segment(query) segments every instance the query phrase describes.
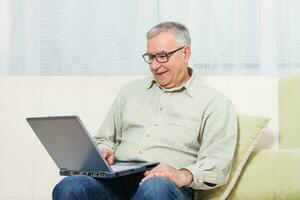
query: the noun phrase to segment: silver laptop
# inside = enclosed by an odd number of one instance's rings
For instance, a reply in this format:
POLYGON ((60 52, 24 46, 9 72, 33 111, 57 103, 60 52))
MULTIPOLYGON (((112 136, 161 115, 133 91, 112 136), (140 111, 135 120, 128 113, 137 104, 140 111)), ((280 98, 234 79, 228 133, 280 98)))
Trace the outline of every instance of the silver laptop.
POLYGON ((159 163, 151 163, 139 161, 117 161, 112 165, 108 164, 85 127, 78 116, 57 116, 53 117, 40 117, 28 118, 26 119, 29 124, 60 170, 60 175, 66 176, 77 175, 86 175, 98 178, 111 178, 145 171, 154 167, 159 163))

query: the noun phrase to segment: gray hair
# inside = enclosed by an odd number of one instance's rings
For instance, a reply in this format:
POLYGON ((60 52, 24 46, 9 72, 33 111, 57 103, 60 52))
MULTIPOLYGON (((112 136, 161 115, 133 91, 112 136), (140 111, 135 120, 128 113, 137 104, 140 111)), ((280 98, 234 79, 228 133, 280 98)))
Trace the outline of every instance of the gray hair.
POLYGON ((178 45, 191 45, 191 40, 189 31, 183 24, 176 22, 164 22, 160 23, 155 26, 147 32, 146 36, 148 40, 153 37, 157 35, 162 32, 173 32, 175 35, 176 36, 178 45))

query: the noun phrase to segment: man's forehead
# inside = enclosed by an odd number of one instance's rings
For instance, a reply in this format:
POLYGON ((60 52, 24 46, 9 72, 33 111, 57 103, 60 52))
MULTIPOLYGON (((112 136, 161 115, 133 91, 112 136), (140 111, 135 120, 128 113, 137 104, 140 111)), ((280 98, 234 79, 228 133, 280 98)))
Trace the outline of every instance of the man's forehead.
POLYGON ((147 40, 147 52, 151 53, 155 53, 165 51, 170 51, 177 47, 178 46, 177 43, 176 37, 172 34, 163 32, 147 40))

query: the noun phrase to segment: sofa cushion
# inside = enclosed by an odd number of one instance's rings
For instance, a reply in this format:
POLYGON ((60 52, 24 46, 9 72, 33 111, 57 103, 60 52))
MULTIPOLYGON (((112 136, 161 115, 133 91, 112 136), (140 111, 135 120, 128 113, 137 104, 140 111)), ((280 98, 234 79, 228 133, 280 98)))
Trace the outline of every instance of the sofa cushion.
POLYGON ((272 200, 300 199, 300 161, 300 149, 294 150, 269 150, 268 149, 253 152, 253 153, 247 162, 234 189, 232 191, 230 195, 229 200, 251 200, 255 199, 272 200))
POLYGON ((215 199, 226 199, 230 192, 233 188, 241 172, 243 167, 245 164, 251 153, 254 149, 260 136, 261 136, 269 121, 269 119, 264 117, 249 116, 243 115, 238 115, 238 137, 237 144, 233 161, 232 165, 232 169, 230 177, 228 183, 221 187, 215 189, 204 191, 200 191, 196 193, 196 199, 214 200, 215 199))

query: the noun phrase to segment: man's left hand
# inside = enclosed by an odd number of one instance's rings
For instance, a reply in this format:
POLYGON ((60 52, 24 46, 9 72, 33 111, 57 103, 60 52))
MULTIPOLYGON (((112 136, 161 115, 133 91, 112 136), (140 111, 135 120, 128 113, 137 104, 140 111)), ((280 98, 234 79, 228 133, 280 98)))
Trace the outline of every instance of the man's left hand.
POLYGON ((174 183, 177 187, 182 187, 191 184, 193 177, 190 171, 183 169, 178 170, 172 167, 165 164, 160 164, 148 172, 147 170, 144 174, 145 177, 142 179, 141 183, 147 179, 155 176, 164 177, 168 179, 174 183))

